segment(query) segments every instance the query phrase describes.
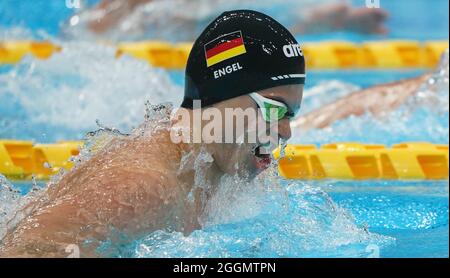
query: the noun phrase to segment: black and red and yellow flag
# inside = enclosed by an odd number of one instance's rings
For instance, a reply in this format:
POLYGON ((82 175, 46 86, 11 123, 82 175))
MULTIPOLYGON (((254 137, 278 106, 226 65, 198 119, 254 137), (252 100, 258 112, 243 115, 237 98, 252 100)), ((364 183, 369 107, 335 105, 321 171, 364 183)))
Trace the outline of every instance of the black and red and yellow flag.
POLYGON ((207 68, 221 62, 229 59, 246 53, 246 49, 244 43, 241 31, 237 31, 232 33, 224 35, 210 42, 205 45, 205 52, 207 64, 207 68))

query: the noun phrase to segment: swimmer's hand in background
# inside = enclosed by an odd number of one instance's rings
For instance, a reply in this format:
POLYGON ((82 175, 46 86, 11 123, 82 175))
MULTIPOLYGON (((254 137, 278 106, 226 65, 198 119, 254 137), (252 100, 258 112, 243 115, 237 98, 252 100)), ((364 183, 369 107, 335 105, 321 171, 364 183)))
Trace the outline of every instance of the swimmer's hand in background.
POLYGON ((348 12, 348 14, 344 25, 346 30, 354 31, 359 33, 372 34, 387 34, 388 30, 383 24, 388 17, 388 13, 382 9, 374 8, 351 8, 348 12))
POLYGON ((93 32, 97 34, 101 34, 106 32, 117 25, 121 20, 129 14, 133 12, 139 5, 145 4, 153 0, 129 0, 125 1, 119 0, 103 0, 94 8, 94 12, 95 16, 88 24, 89 29, 93 32))
MULTIPOLYGON (((333 4, 326 4, 314 5, 314 7, 308 8, 299 1, 298 6, 301 12, 294 14, 296 23, 291 29, 295 33, 319 33, 345 30, 365 34, 386 34, 389 30, 383 25, 389 14, 385 10, 377 8, 353 7, 345 3, 333 4)), ((142 5, 152 2, 154 0, 130 0, 126 1, 118 0, 103 0, 91 10, 86 10, 91 15, 87 26, 93 33, 100 35, 114 29, 124 19, 142 5)), ((210 4, 220 10, 220 1, 214 0, 210 0, 210 4)), ((241 0, 244 4, 246 0, 241 0)), ((197 5, 202 5, 202 1, 197 5)))
POLYGON ((301 12, 303 21, 292 28, 295 33, 317 33, 343 30, 366 34, 384 34, 388 33, 388 29, 383 25, 389 15, 385 10, 377 8, 364 8, 352 7, 343 3, 339 4, 325 5, 314 9, 301 12))

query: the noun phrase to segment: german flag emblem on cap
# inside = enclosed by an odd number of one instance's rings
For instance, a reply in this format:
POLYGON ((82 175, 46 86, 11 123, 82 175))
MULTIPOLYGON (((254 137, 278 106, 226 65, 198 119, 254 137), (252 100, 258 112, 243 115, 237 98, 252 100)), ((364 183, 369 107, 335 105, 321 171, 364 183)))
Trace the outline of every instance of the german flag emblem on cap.
POLYGON ((223 35, 208 43, 204 46, 207 64, 207 67, 209 67, 229 59, 246 53, 246 49, 244 43, 241 31, 237 31, 229 34, 223 35))

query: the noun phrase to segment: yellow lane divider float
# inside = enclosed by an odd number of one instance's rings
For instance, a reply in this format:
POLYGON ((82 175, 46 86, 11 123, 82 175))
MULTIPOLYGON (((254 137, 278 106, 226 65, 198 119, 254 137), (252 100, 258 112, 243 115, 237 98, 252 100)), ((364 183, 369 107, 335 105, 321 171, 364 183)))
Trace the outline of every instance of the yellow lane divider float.
MULTIPOLYGON (((376 41, 359 44, 345 41, 328 41, 313 43, 306 43, 302 46, 306 59, 308 69, 369 69, 373 68, 382 69, 409 68, 428 68, 436 66, 442 54, 449 46, 449 41, 434 41, 420 42, 408 40, 391 40, 387 41, 376 41)), ((174 44, 160 41, 145 41, 143 42, 124 42, 117 45, 116 58, 126 55, 146 61, 154 66, 170 69, 184 69, 192 46, 191 42, 174 44)), ((0 64, 13 64, 19 62, 25 55, 30 54, 41 59, 46 59, 56 52, 60 52, 61 48, 49 42, 0 42, 0 64)))
MULTIPOLYGON (((312 145, 288 145, 285 151, 285 157, 279 161, 279 171, 282 176, 293 179, 319 179, 324 178, 347 179, 426 179, 434 180, 449 178, 449 146, 426 143, 405 143, 393 145, 390 149, 383 145, 352 143, 325 144, 319 149, 312 145)), ((274 155, 279 158, 279 150, 274 155)))
POLYGON ((0 140, 0 173, 11 179, 30 179, 34 175, 37 179, 44 180, 57 173, 62 168, 68 170, 73 167, 73 163, 69 161, 71 157, 79 155, 79 150, 83 143, 74 141, 61 142, 54 144, 38 144, 34 145, 29 141, 0 140))
POLYGON ((47 41, 40 42, 28 41, 14 41, 4 42, 0 41, 0 64, 14 64, 20 62, 25 56, 30 54, 39 59, 47 59, 51 57, 54 53, 61 51, 61 47, 47 41))
MULTIPOLYGON (((431 41, 423 43, 404 40, 406 41, 384 41, 368 42, 361 44, 342 41, 333 41, 313 43, 305 43, 302 47, 305 55, 308 68, 313 69, 368 68, 380 68, 384 69, 395 68, 415 68, 432 67, 436 66, 443 52, 449 48, 449 41, 431 41)), ((117 57, 126 54, 136 58, 145 60, 155 66, 171 69, 184 69, 192 44, 188 43, 176 44, 171 44, 163 42, 137 42, 135 43, 122 43, 118 45, 117 57)))
POLYGON ((183 69, 187 62, 192 45, 191 43, 186 43, 172 44, 164 42, 151 41, 149 42, 121 43, 117 46, 116 57, 117 59, 123 55, 128 55, 135 58, 147 61, 150 64, 156 67, 160 67, 168 69, 183 69))
MULTIPOLYGON (((285 155, 279 162, 279 172, 283 177, 291 179, 321 179, 325 178, 342 179, 397 179, 406 180, 410 179, 433 180, 448 179, 449 173, 449 146, 426 143, 401 143, 388 148, 383 145, 352 143, 323 144, 320 149, 313 145, 288 145, 285 151, 285 155)), ((78 155, 83 142, 61 142, 54 144, 33 144, 27 141, 0 140, 0 173, 12 179, 29 179, 33 175, 39 179, 47 179, 52 175, 57 173, 61 168, 70 169, 74 164, 68 160, 73 156, 78 155)), ((278 149, 274 154, 279 157, 278 149)))

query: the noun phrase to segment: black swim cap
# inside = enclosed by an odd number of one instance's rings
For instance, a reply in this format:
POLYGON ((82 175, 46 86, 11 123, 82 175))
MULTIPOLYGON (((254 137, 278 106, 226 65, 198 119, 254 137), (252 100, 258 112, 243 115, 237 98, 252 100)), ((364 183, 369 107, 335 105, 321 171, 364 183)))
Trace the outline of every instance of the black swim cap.
POLYGON ((195 42, 189 56, 186 70, 184 99, 181 106, 187 108, 193 108, 193 100, 200 100, 203 107, 225 100, 270 88, 284 85, 305 83, 305 62, 302 51, 295 38, 286 28, 269 16, 255 11, 247 10, 237 10, 223 13, 207 27, 195 42))

